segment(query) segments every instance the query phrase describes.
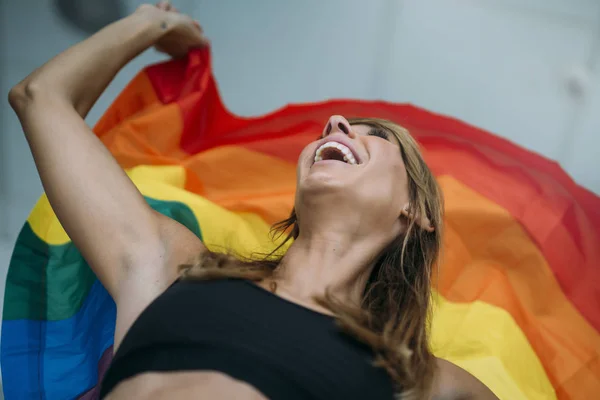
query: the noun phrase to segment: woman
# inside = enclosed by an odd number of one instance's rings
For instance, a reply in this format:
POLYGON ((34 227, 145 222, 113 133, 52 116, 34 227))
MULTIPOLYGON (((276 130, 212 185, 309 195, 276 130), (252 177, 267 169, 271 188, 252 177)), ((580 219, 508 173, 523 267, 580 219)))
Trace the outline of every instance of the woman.
POLYGON ((120 68, 150 45, 177 58, 207 43, 198 24, 165 4, 141 6, 134 14, 111 25, 45 64, 12 89, 8 97, 22 124, 49 199, 61 223, 117 304, 114 360, 102 383, 102 396, 111 399, 139 398, 284 399, 392 399, 395 393, 407 398, 496 398, 485 386, 460 368, 434 358, 428 349, 427 330, 431 274, 441 246, 442 202, 439 188, 408 132, 389 121, 331 116, 319 139, 306 147, 299 158, 294 212, 277 227, 294 241, 282 258, 277 251, 258 260, 245 260, 209 252, 195 235, 175 221, 153 211, 103 145, 84 123, 86 114, 120 68))

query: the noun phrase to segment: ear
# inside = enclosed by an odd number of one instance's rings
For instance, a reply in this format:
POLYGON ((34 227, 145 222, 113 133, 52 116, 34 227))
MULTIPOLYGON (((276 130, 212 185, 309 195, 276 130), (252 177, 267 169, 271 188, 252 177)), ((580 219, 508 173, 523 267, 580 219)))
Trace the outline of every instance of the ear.
POLYGON ((415 220, 415 223, 424 230, 428 232, 433 232, 435 229, 428 217, 420 215, 418 212, 415 214, 412 209, 411 211, 410 204, 406 203, 404 206, 400 214, 409 220, 415 220))

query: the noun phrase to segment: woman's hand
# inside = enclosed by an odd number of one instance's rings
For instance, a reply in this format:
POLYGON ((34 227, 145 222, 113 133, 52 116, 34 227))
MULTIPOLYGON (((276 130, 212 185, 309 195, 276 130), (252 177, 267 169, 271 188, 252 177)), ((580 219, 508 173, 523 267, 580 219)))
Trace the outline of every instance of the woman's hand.
POLYGON ((190 49, 206 47, 209 43, 208 39, 203 35, 203 31, 199 23, 187 15, 181 13, 167 1, 161 1, 156 6, 147 4, 141 6, 137 9, 136 13, 161 22, 161 28, 165 33, 155 42, 154 47, 159 51, 167 54, 174 58, 185 57, 190 49))

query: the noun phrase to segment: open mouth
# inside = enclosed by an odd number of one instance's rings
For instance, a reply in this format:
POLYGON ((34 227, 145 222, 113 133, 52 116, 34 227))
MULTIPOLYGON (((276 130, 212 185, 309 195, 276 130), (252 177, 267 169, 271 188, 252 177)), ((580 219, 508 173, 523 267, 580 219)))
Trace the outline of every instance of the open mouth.
POLYGON ((356 159, 351 150, 346 146, 340 143, 335 142, 331 141, 324 144, 319 147, 316 152, 314 159, 315 163, 319 161, 330 160, 338 161, 353 165, 357 165, 356 159))

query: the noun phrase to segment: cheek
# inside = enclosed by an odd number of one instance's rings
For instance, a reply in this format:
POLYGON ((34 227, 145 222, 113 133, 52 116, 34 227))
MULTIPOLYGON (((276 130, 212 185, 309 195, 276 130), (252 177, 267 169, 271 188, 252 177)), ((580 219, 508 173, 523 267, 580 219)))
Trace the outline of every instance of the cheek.
POLYGON ((407 202, 409 198, 408 193, 408 178, 404 164, 398 154, 394 152, 387 151, 382 154, 379 162, 374 166, 373 171, 363 178, 364 189, 379 199, 377 202, 381 205, 385 204, 391 207, 399 204, 403 204, 407 202))
POLYGON ((408 176, 404 165, 401 161, 394 167, 393 180, 393 186, 392 192, 395 199, 400 202, 404 203, 408 202, 409 198, 408 191, 408 176))
POLYGON ((299 182, 303 175, 307 173, 311 166, 314 153, 316 150, 316 143, 311 143, 303 149, 301 153, 298 158, 296 171, 297 175, 297 182, 299 182))
POLYGON ((311 158, 314 154, 315 153, 317 144, 315 143, 311 143, 302 150, 298 159, 298 165, 300 165, 306 162, 306 160, 311 158))

